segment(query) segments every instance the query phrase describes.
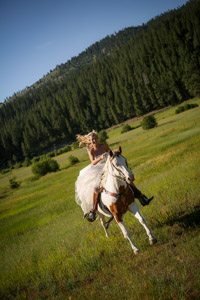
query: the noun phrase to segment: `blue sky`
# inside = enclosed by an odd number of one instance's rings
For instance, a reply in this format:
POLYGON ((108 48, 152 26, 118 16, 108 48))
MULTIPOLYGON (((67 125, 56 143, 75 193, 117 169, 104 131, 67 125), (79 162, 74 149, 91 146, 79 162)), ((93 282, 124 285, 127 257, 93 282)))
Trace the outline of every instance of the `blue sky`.
POLYGON ((100 40, 106 36, 127 27, 140 25, 147 22, 152 18, 160 14, 183 5, 188 1, 186 0, 83 0, 0 0, 0 38, 1 42, 0 51, 0 102, 4 101, 6 97, 12 96, 14 92, 17 92, 32 84, 41 78, 57 65, 64 63, 72 57, 79 54, 95 42, 100 40))

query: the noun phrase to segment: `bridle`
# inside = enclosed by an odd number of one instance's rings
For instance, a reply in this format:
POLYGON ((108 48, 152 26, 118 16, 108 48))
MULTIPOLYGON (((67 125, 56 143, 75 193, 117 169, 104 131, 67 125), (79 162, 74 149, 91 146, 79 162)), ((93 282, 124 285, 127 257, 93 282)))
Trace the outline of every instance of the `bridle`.
POLYGON ((118 154, 114 154, 110 160, 111 165, 112 169, 114 169, 118 171, 122 176, 120 176, 113 174, 109 172, 110 175, 116 178, 121 179, 121 180, 126 182, 126 178, 123 172, 114 165, 112 161, 113 161, 113 159, 117 156, 119 156, 119 154, 117 155, 118 154))

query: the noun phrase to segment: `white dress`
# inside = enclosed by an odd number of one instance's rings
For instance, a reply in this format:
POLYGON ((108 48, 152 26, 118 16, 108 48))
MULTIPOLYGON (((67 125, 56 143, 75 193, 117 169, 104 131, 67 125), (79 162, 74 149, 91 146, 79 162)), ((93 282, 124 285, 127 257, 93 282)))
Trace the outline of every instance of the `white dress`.
MULTIPOLYGON (((75 183, 75 201, 76 201, 78 205, 80 205, 84 213, 86 213, 90 211, 93 207, 93 195, 94 189, 99 187, 102 175, 103 170, 106 160, 106 158, 105 158, 101 160, 95 165, 91 164, 82 169, 79 173, 79 175, 75 183)), ((100 155, 96 157, 97 159, 100 155)))

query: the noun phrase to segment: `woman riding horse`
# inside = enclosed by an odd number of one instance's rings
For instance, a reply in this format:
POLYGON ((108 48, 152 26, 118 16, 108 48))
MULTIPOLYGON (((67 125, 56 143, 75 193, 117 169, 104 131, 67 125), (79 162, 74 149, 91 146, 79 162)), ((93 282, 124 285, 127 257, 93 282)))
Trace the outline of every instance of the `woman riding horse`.
MULTIPOLYGON (((79 147, 85 147, 88 151, 89 156, 91 161, 91 164, 80 171, 79 175, 75 184, 75 198, 76 202, 80 205, 84 213, 84 217, 87 217, 87 220, 92 221, 96 220, 96 213, 98 202, 98 197, 100 190, 100 184, 104 166, 105 164, 107 155, 110 149, 108 145, 104 143, 100 144, 98 141, 98 136, 97 132, 93 130, 93 131, 86 135, 77 135, 77 139, 79 143, 79 147)), ((148 198, 137 189, 133 182, 130 183, 130 185, 134 193, 135 197, 139 199, 139 200, 143 206, 148 205, 153 198, 154 197, 148 198)))

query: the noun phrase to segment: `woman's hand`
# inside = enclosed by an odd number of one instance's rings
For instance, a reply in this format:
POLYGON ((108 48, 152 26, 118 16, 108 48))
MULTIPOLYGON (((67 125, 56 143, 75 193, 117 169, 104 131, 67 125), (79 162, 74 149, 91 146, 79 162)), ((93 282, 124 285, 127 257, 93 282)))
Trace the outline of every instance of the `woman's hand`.
POLYGON ((106 152, 104 153, 99 157, 102 159, 104 159, 106 156, 106 152))

